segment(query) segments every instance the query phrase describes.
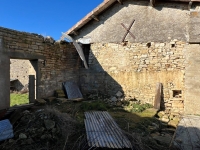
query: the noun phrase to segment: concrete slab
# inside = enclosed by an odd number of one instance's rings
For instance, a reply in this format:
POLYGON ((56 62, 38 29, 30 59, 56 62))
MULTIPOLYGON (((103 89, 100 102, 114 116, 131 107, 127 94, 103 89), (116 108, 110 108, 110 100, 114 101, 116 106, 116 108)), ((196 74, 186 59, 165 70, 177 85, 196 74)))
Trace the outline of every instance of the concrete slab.
POLYGON ((190 150, 188 149, 195 150, 200 149, 200 116, 188 115, 183 117, 179 123, 173 139, 172 142, 172 147, 175 147, 182 150, 190 150))

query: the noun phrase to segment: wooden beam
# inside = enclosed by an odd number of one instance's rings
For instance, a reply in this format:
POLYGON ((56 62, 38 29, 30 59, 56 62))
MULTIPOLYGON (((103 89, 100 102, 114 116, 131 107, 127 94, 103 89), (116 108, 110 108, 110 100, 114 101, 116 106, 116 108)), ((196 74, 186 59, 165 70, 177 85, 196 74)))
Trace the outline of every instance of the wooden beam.
POLYGON ((72 35, 73 34, 77 36, 78 34, 78 32, 76 31, 72 31, 72 35))
POLYGON ((181 2, 191 2, 189 1, 194 2, 200 2, 200 0, 165 0, 163 1, 168 1, 181 2))
POLYGON ((160 110, 160 106, 162 97, 162 84, 161 83, 157 83, 156 87, 156 91, 154 103, 154 108, 160 110))
POLYGON ((154 7, 155 5, 155 0, 150 0, 150 6, 154 7))
POLYGON ((190 1, 188 6, 188 10, 190 10, 192 6, 192 3, 194 2, 190 1))
POLYGON ((123 5, 123 4, 122 0, 117 0, 119 4, 123 5))
POLYGON ((99 22, 100 21, 98 17, 94 15, 92 15, 92 18, 97 21, 99 22))

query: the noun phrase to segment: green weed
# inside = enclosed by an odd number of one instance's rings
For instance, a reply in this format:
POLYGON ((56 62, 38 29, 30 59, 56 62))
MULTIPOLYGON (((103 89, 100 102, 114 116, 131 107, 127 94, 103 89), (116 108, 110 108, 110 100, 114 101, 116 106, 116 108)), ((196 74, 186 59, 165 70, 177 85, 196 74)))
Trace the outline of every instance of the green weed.
POLYGON ((29 100, 27 92, 26 94, 21 94, 11 93, 10 96, 10 106, 18 105, 25 104, 29 103, 29 100))
POLYGON ((142 112, 147 109, 150 108, 154 107, 150 104, 146 103, 147 104, 132 104, 132 108, 131 111, 132 113, 137 112, 142 112))
POLYGON ((80 105, 80 109, 83 111, 97 110, 96 111, 98 110, 101 111, 105 111, 109 108, 108 107, 105 103, 98 101, 93 102, 89 103, 91 102, 84 102, 80 105))

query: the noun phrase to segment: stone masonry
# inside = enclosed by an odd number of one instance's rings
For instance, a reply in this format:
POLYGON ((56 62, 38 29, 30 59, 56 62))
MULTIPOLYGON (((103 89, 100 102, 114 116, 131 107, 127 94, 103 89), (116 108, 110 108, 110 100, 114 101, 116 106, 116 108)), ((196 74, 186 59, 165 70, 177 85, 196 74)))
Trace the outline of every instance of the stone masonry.
POLYGON ((185 64, 184 66, 185 58, 183 51, 186 43, 181 41, 175 40, 170 41, 172 42, 166 43, 153 42, 147 43, 127 43, 126 47, 121 44, 107 43, 108 44, 96 43, 91 45, 90 55, 89 60, 89 71, 82 70, 80 80, 82 86, 82 90, 86 91, 89 89, 95 91, 95 90, 110 95, 114 95, 118 91, 122 91, 124 94, 126 99, 135 99, 153 104, 155 96, 156 84, 159 82, 163 84, 163 96, 164 102, 161 107, 168 107, 173 97, 172 92, 174 90, 181 90, 182 94, 182 98, 184 98, 184 84, 185 64))
MULTIPOLYGON (((134 99, 153 104, 156 86, 158 82, 162 83, 163 89, 162 102, 161 106, 168 111, 182 113, 183 111, 188 114, 200 114, 199 107, 199 95, 200 85, 198 81, 199 77, 198 71, 199 65, 199 39, 197 38, 198 26, 200 19, 200 8, 199 4, 192 5, 192 10, 188 10, 188 4, 184 3, 165 3, 160 2, 154 7, 149 6, 149 1, 136 1, 124 0, 123 6, 116 2, 112 7, 101 13, 99 17, 99 22, 93 20, 88 24, 80 28, 77 36, 73 36, 74 39, 89 38, 91 42, 90 46, 89 61, 89 69, 80 68, 80 60, 77 52, 72 44, 65 42, 55 42, 53 39, 36 34, 21 32, 0 27, 0 39, 3 39, 4 48, 0 47, 0 52, 3 57, 3 61, 8 63, 8 59, 23 59, 30 60, 36 73, 37 83, 36 81, 37 93, 37 97, 41 98, 53 95, 55 89, 62 89, 62 82, 69 80, 79 83, 83 94, 91 93, 92 92, 105 94, 109 96, 114 96, 119 90, 123 93, 126 99, 134 99), (129 33, 124 42, 121 41, 126 31, 121 25, 121 23, 128 27, 133 19, 136 21, 130 30, 136 38, 132 38, 129 33)), ((0 62, 0 66, 1 70, 8 71, 4 68, 9 68, 8 64, 4 64, 0 62)), ((3 78, 9 73, 5 72, 0 77, 3 78)), ((0 82, 3 86, 4 82, 0 82)))
POLYGON ((24 60, 14 59, 10 59, 10 78, 13 79, 18 79, 18 83, 15 88, 15 90, 20 91, 25 85, 29 83, 29 75, 35 75, 36 77, 36 73, 32 65, 29 60, 24 60))
MULTIPOLYGON (((78 53, 72 44, 65 42, 56 42, 50 38, 46 38, 40 35, 17 31, 1 27, 0 28, 0 39, 2 39, 4 44, 3 53, 11 59, 23 59, 31 61, 33 66, 36 71, 36 76, 37 80, 36 84, 37 90, 37 97, 40 98, 54 95, 54 90, 62 88, 62 82, 69 80, 73 81, 78 82, 78 76, 77 72, 79 63, 78 64, 79 58, 78 53)), ((10 69, 9 67, 7 68, 3 67, 5 71, 10 69)))
POLYGON ((83 20, 80 26, 75 25, 73 31, 68 29, 70 35, 75 39, 83 43, 87 40, 91 42, 89 67, 89 71, 83 70, 80 71, 80 77, 81 87, 84 92, 98 91, 110 95, 115 95, 117 91, 122 91, 127 99, 132 98, 153 104, 155 93, 156 85, 159 81, 163 86, 163 98, 161 106, 165 108, 167 112, 177 112, 189 114, 200 114, 199 103, 200 96, 199 93, 200 89, 199 76, 199 47, 200 40, 199 36, 200 8, 200 3, 195 3, 189 8, 187 2, 180 2, 162 1, 156 2, 155 6, 150 6, 148 1, 124 0, 121 6, 117 1, 105 11, 98 13, 98 8, 93 11, 100 21, 93 19, 84 25, 84 20, 87 16, 83 20), (122 22, 128 28, 133 20, 135 20, 134 24, 130 27, 130 32, 136 37, 134 38, 128 34, 125 39, 123 45, 121 43, 126 31, 122 26, 122 22), (175 91, 180 91, 180 96, 174 95, 175 91))

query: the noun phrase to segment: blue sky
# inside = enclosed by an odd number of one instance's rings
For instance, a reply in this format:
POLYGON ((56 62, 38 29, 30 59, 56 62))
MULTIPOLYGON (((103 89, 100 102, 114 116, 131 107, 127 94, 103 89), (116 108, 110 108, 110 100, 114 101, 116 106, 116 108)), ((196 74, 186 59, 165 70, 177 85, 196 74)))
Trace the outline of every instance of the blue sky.
POLYGON ((57 40, 61 38, 61 32, 65 32, 69 29, 80 20, 88 13, 101 3, 104 0, 46 0, 0 0, 0 26, 21 31, 29 32, 34 33, 40 34, 44 36, 50 36, 57 40))

